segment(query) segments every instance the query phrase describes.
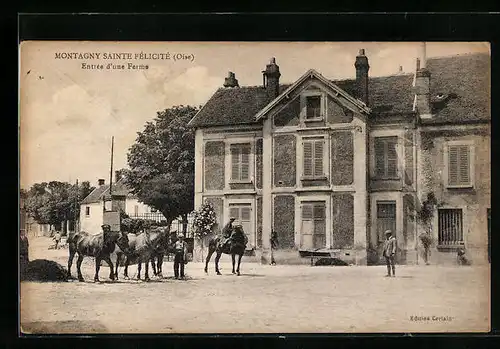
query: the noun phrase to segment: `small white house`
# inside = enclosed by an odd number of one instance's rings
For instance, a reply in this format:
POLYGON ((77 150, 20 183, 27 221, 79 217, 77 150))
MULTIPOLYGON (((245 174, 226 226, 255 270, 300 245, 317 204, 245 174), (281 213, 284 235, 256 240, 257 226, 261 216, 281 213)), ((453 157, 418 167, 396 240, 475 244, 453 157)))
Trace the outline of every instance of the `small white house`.
MULTIPOLYGON (((109 184, 105 184, 105 179, 99 179, 97 187, 82 201, 80 209, 80 230, 92 233, 101 231, 101 226, 104 220, 105 197, 109 199, 109 184)), ((123 179, 117 177, 117 181, 112 185, 113 205, 117 205, 117 208, 123 209, 129 217, 134 218, 150 219, 158 222, 165 219, 162 214, 149 206, 139 201, 136 196, 132 194, 130 189, 123 183, 123 179)))

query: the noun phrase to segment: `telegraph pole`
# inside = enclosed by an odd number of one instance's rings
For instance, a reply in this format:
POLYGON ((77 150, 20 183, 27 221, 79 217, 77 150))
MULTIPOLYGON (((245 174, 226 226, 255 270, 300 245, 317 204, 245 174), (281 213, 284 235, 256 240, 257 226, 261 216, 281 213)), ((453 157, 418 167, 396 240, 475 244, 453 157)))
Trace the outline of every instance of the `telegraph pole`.
POLYGON ((74 233, 78 232, 77 231, 77 226, 78 218, 77 211, 79 203, 79 186, 78 179, 76 179, 76 192, 74 206, 75 204, 74 211, 74 233))
POLYGON ((109 190, 110 196, 112 199, 112 187, 113 169, 113 160, 114 142, 114 136, 112 136, 111 151, 111 156, 110 173, 110 185, 109 190))

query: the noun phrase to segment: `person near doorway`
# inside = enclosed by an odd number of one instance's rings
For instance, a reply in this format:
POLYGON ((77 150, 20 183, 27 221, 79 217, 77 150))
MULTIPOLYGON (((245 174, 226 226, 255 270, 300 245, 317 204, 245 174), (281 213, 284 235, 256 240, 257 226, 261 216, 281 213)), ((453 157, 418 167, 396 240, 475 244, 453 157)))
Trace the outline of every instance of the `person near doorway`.
POLYGON ((184 234, 180 233, 177 237, 179 238, 174 244, 175 255, 174 256, 174 275, 177 280, 180 277, 182 280, 185 276, 184 269, 187 258, 186 259, 187 249, 187 245, 184 239, 184 234))
POLYGON ((384 241, 383 256, 385 257, 387 268, 387 273, 386 277, 391 277, 391 269, 392 271, 392 276, 395 277, 395 256, 397 244, 396 239, 392 234, 392 230, 386 230, 385 233, 386 240, 384 241))

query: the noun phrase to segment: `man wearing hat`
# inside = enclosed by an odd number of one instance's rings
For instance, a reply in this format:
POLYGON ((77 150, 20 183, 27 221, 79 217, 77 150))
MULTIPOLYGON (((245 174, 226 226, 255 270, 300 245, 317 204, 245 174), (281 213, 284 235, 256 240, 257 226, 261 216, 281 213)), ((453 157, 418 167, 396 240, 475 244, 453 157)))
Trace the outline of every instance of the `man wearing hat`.
POLYGON ((222 238, 221 245, 223 248, 228 241, 231 236, 233 229, 233 222, 235 221, 235 217, 231 217, 229 220, 229 222, 223 227, 222 232, 222 238))
POLYGON ((184 239, 184 235, 181 233, 177 235, 178 239, 174 244, 175 255, 174 256, 174 274, 176 279, 183 278, 185 277, 184 273, 184 269, 185 261, 187 260, 186 256, 187 252, 187 245, 184 239))
POLYGON ((392 275, 394 278, 395 274, 395 255, 397 244, 396 240, 394 236, 392 236, 392 231, 390 230, 386 230, 385 233, 386 240, 384 241, 383 256, 385 257, 387 266, 387 273, 386 277, 390 277, 391 275, 391 268, 392 270, 392 275))

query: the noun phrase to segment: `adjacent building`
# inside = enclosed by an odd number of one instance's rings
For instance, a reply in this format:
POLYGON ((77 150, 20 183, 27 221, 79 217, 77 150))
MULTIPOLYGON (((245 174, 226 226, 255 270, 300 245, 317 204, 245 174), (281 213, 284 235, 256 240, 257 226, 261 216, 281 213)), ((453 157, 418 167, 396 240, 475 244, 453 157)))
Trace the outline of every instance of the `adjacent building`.
POLYGON ((433 260, 440 263, 454 260, 457 248, 466 248, 474 262, 487 262, 490 202, 490 55, 472 54, 426 59, 424 53, 418 58, 415 73, 370 78, 368 58, 362 48, 353 63, 353 79, 331 80, 311 68, 292 84, 281 84, 281 72, 274 57, 264 69, 262 86, 240 86, 233 71, 229 73, 223 84, 189 123, 196 129, 195 154, 195 207, 205 202, 213 203, 221 227, 233 215, 249 237, 249 249, 266 264, 269 260, 271 231, 277 232, 280 250, 274 255, 282 260, 297 262, 312 252, 333 256, 360 265, 379 262, 384 230, 393 229, 398 240, 400 263, 413 263, 418 260, 417 242, 420 229, 415 213, 426 196, 432 192, 438 200, 433 227, 435 243, 433 260))
POLYGON ((102 223, 104 225, 106 211, 122 211, 132 218, 150 219, 159 222, 164 219, 163 215, 147 205, 141 203, 138 199, 124 183, 124 179, 119 177, 118 172, 115 172, 115 183, 112 184, 111 192, 113 199, 112 201, 109 193, 110 185, 105 183, 105 179, 99 179, 96 187, 87 197, 83 199, 80 208, 80 218, 79 222, 81 231, 94 232, 100 232, 102 223))

